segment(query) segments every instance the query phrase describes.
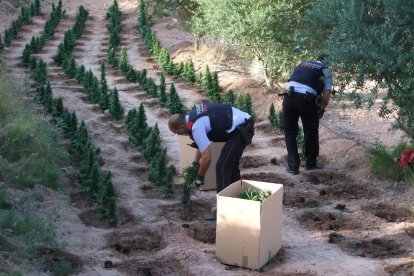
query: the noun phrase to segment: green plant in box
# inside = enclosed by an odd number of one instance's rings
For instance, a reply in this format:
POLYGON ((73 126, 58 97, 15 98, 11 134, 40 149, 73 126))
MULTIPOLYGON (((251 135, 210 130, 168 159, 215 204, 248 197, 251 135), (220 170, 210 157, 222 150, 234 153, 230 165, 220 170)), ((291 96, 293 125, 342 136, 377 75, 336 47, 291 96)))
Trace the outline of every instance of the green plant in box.
POLYGON ((240 198, 250 200, 258 201, 262 202, 271 195, 271 192, 269 191, 257 191, 249 187, 250 188, 245 189, 240 195, 240 198))

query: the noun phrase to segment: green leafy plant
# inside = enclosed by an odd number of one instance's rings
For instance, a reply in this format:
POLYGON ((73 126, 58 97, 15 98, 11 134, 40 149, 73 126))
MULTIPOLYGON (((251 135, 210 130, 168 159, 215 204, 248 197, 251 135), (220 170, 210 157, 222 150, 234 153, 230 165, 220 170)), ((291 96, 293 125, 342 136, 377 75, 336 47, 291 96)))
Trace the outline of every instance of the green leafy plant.
POLYGON ((272 103, 269 109, 269 115, 268 117, 269 121, 276 130, 281 132, 282 133, 284 132, 283 121, 283 112, 281 111, 277 113, 276 112, 274 104, 272 103))
POLYGON ((115 226, 116 225, 118 221, 117 216, 117 209, 115 197, 116 197, 115 190, 112 183, 111 178, 111 172, 108 172, 101 184, 102 187, 100 200, 102 205, 105 216, 109 218, 110 220, 111 225, 115 226))
POLYGON ((183 206, 191 210, 192 206, 191 196, 195 194, 196 190, 195 186, 193 184, 194 179, 197 177, 198 172, 199 168, 199 164, 197 163, 193 163, 193 164, 184 168, 181 174, 180 173, 180 178, 184 181, 181 188, 181 202, 183 206))
POLYGON ((116 90, 116 86, 112 91, 110 96, 109 103, 109 112, 112 117, 116 120, 119 120, 123 118, 124 110, 119 100, 117 88, 116 90))
POLYGON ((249 187, 250 188, 245 189, 240 195, 240 198, 250 200, 263 202, 264 200, 270 196, 271 196, 271 192, 269 191, 257 191, 249 187))
POLYGON ((174 84, 172 83, 170 87, 169 97, 167 103, 168 110, 169 114, 182 113, 184 108, 183 104, 176 91, 174 84))
POLYGON ((160 77, 159 94, 159 100, 161 107, 165 107, 167 103, 166 86, 165 82, 165 78, 163 74, 162 73, 160 77))
POLYGON ((394 158, 400 157, 404 149, 414 149, 414 145, 410 145, 405 143, 401 143, 393 150, 389 150, 382 146, 378 146, 369 150, 369 152, 371 155, 371 159, 370 168, 372 173, 377 177, 381 179, 387 179, 396 181, 400 181, 404 180, 414 183, 414 164, 406 168, 402 168, 395 163, 394 158))
POLYGON ((140 148, 143 155, 146 161, 149 162, 161 149, 161 145, 160 134, 157 122, 151 129, 151 130, 148 136, 144 139, 142 144, 140 148))
POLYGON ((230 104, 230 105, 234 105, 236 100, 236 96, 233 90, 229 89, 231 90, 228 90, 224 96, 223 103, 230 104))

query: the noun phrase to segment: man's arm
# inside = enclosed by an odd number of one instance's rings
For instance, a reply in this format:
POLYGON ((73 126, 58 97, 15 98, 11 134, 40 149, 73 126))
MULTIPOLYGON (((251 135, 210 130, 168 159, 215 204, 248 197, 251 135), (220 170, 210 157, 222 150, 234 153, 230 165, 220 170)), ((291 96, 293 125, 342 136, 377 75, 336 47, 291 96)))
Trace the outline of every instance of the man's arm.
POLYGON ((198 170, 198 175, 202 176, 204 177, 210 165, 211 161, 211 152, 209 146, 201 153, 199 161, 200 165, 199 172, 198 170))
POLYGON ((326 68, 322 70, 322 72, 324 76, 324 83, 325 81, 324 89, 322 94, 323 100, 323 109, 324 109, 328 106, 332 92, 333 88, 333 79, 331 70, 327 68, 326 68))
POLYGON ((328 105, 330 100, 331 94, 332 91, 328 90, 324 90, 322 95, 323 97, 323 109, 325 109, 328 105))
POLYGON ((196 161, 199 155, 199 160, 200 168, 199 166, 198 176, 204 177, 210 165, 211 159, 211 154, 209 146, 212 142, 208 139, 206 125, 209 121, 207 123, 208 117, 202 117, 193 124, 192 132, 194 140, 198 147, 199 151, 202 154, 197 153, 195 157, 196 161))

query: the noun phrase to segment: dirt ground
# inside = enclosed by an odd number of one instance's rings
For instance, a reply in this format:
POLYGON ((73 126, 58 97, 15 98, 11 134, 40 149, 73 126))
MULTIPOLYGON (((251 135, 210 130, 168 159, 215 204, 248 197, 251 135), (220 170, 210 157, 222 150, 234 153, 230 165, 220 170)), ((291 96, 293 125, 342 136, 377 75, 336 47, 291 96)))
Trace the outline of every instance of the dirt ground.
MULTIPOLYGON (((67 244, 64 252, 51 252, 76 264, 73 274, 80 275, 346 275, 414 275, 414 217, 413 213, 414 187, 401 183, 383 181, 373 178, 369 171, 369 158, 367 148, 379 142, 391 148, 402 140, 402 133, 389 131, 391 121, 379 118, 376 114, 377 102, 372 110, 343 110, 333 101, 321 122, 320 133, 321 159, 326 165, 326 169, 316 172, 306 172, 302 169, 298 177, 285 173, 286 151, 282 134, 273 130, 267 119, 270 102, 280 107, 281 99, 266 91, 261 80, 253 79, 251 73, 253 68, 232 53, 224 52, 211 45, 194 52, 192 35, 184 30, 178 19, 172 16, 156 20, 152 27, 163 46, 167 48, 176 63, 191 58, 197 70, 203 70, 207 63, 212 71, 218 71, 220 83, 225 90, 234 89, 241 93, 251 93, 258 121, 253 142, 246 150, 241 161, 242 178, 284 184, 283 213, 283 247, 275 259, 264 267, 261 272, 221 264, 215 257, 215 223, 202 220, 215 204, 216 193, 212 191, 198 192, 192 212, 182 208, 177 193, 174 199, 164 199, 155 191, 149 192, 152 184, 147 181, 148 166, 143 158, 129 141, 123 122, 114 122, 95 105, 87 102, 76 82, 68 78, 52 59, 66 30, 74 24, 74 18, 79 5, 84 5, 91 15, 86 24, 86 33, 78 40, 74 53, 77 64, 82 64, 99 76, 100 63, 105 61, 108 42, 106 12, 113 0, 91 1, 70 0, 62 2, 67 14, 59 24, 53 37, 37 56, 47 63, 54 96, 61 97, 66 108, 77 113, 78 119, 84 120, 95 143, 101 150, 104 171, 110 171, 118 194, 120 225, 112 229, 88 198, 78 190, 74 168, 64 168, 68 192, 64 195, 49 190, 45 191, 44 211, 59 211, 58 238, 67 244)), ((179 167, 179 140, 168 130, 166 113, 135 84, 128 83, 119 72, 107 66, 106 76, 109 87, 117 87, 122 105, 127 111, 144 103, 149 126, 158 123, 163 146, 168 148, 168 163, 179 167)), ((142 40, 135 27, 137 20, 137 1, 118 0, 123 15, 121 44, 127 51, 130 63, 138 70, 146 69, 149 75, 158 81, 161 72, 146 51, 142 40)), ((32 24, 24 27, 17 39, 1 53, 12 73, 30 79, 21 62, 21 55, 25 45, 35 35, 39 35, 49 14, 51 1, 42 1, 43 16, 35 17, 32 24)), ((176 78, 166 77, 167 83, 174 83, 187 108, 204 98, 197 88, 184 83, 176 78)), ((4 32, 18 13, 5 1, 0 1, 0 32, 4 32)), ((179 185, 182 181, 177 177, 174 184, 179 185)))

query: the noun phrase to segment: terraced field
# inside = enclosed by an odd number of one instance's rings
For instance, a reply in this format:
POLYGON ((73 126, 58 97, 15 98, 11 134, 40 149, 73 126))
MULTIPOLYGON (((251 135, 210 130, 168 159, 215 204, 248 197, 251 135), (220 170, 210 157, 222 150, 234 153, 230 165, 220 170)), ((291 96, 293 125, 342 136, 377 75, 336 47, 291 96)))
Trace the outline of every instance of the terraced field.
MULTIPOLYGON (((414 271, 414 214, 411 206, 414 199, 412 187, 404 187, 402 183, 390 183, 374 179, 369 172, 369 156, 366 150, 357 140, 338 134, 323 126, 320 130, 321 158, 326 164, 326 169, 316 172, 302 172, 298 177, 285 173, 286 153, 283 134, 272 129, 266 114, 270 102, 279 100, 263 92, 258 84, 253 85, 248 75, 236 72, 246 70, 241 62, 236 69, 228 62, 228 68, 209 59, 197 59, 196 68, 201 71, 205 65, 220 69, 219 79, 226 88, 236 86, 240 79, 252 85, 243 90, 253 94, 253 104, 258 116, 253 144, 246 149, 241 161, 242 178, 284 184, 283 215, 283 248, 276 257, 259 272, 221 264, 215 257, 215 223, 203 221, 215 204, 216 191, 199 191, 193 198, 194 205, 192 210, 185 209, 180 202, 180 188, 182 180, 178 176, 174 176, 173 197, 168 199, 162 191, 148 180, 149 165, 136 146, 130 140, 124 120, 116 120, 85 96, 84 89, 74 78, 69 77, 53 59, 66 31, 74 25, 79 6, 84 5, 89 12, 84 33, 77 41, 73 53, 76 63, 82 65, 96 76, 100 76, 101 64, 105 64, 108 89, 118 88, 120 102, 126 113, 144 104, 148 126, 158 125, 162 147, 167 148, 167 164, 179 167, 179 139, 167 129, 168 111, 159 104, 158 99, 150 96, 136 83, 128 81, 118 69, 114 69, 107 61, 109 38, 106 13, 113 1, 67 1, 62 4, 66 12, 55 31, 39 53, 32 55, 38 60, 42 59, 47 65, 47 75, 55 98, 61 98, 64 106, 71 112, 75 112, 79 122, 83 120, 94 143, 100 150, 102 172, 111 172, 118 208, 118 225, 114 227, 100 214, 99 209, 80 188, 76 176, 76 167, 65 168, 69 197, 65 198, 53 191, 46 192, 47 209, 59 209, 60 219, 57 237, 67 243, 63 257, 77 264, 76 275, 354 275, 411 275, 414 271)), ((205 98, 205 92, 198 87, 184 82, 181 78, 163 73, 154 59, 150 56, 136 27, 138 16, 136 1, 120 0, 119 5, 122 15, 122 27, 120 47, 126 49, 129 64, 136 70, 144 70, 159 86, 161 73, 165 75, 167 85, 173 84, 187 109, 205 98)), ((17 38, 1 54, 11 72, 28 81, 28 97, 34 98, 35 88, 29 70, 22 64, 22 52, 33 36, 41 35, 51 5, 45 1, 42 15, 34 17, 32 23, 23 27, 17 38)), ((192 37, 178 27, 173 18, 156 19, 153 29, 178 63, 184 58, 192 37), (173 38, 170 34, 178 30, 181 35, 173 38), (167 39, 175 41, 166 44, 167 39)), ((326 125, 336 116, 333 112, 327 115, 326 125)))

